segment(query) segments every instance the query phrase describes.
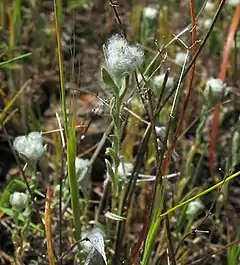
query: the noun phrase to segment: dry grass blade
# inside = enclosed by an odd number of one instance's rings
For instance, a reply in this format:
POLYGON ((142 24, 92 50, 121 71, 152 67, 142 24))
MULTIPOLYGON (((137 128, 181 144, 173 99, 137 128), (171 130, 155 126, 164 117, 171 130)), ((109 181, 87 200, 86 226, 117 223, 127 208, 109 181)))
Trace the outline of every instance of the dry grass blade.
POLYGON ((55 261, 54 253, 52 241, 52 227, 51 229, 52 223, 52 217, 51 208, 51 204, 53 193, 50 187, 49 189, 48 187, 46 195, 45 208, 45 229, 46 233, 47 249, 48 256, 49 262, 50 265, 54 265, 56 264, 55 261))

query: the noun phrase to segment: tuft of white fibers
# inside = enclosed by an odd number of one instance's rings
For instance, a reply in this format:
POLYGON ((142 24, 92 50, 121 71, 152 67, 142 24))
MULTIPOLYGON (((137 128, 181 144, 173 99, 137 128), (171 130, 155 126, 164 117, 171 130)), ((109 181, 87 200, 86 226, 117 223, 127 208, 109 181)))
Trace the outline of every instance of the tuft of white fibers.
POLYGON ((44 153, 45 151, 43 144, 43 141, 41 133, 37 132, 31 132, 26 136, 22 136, 16 137, 13 143, 14 148, 16 149, 19 154, 23 154, 27 159, 35 161, 39 160, 44 153))
POLYGON ((115 34, 108 40, 105 47, 106 47, 105 52, 105 57, 107 68, 111 75, 117 78, 121 78, 124 74, 132 72, 144 62, 144 57, 145 59, 144 53, 138 46, 134 45, 129 45, 129 44, 126 39, 119 34, 115 34))
POLYGON ((233 7, 237 6, 240 2, 240 0, 228 0, 227 3, 228 5, 233 7))
POLYGON ((144 8, 143 11, 143 17, 146 19, 150 20, 154 20, 156 17, 158 13, 158 9, 154 7, 150 6, 148 6, 144 8))
MULTIPOLYGON (((156 76, 154 76, 152 81, 154 86, 157 88, 160 88, 158 89, 162 88, 165 76, 165 74, 161 74, 156 76)), ((166 88, 170 88, 173 87, 174 83, 174 81, 173 77, 168 77, 166 85, 166 88)))
POLYGON ((10 195, 10 203, 15 210, 19 212, 25 209, 28 198, 28 195, 24 194, 26 193, 20 192, 14 192, 14 193, 10 195))
POLYGON ((200 211, 204 209, 204 205, 202 203, 200 199, 197 199, 193 201, 188 204, 188 207, 186 211, 186 215, 191 218, 195 217, 200 211))
POLYGON ((179 65, 183 65, 185 61, 186 53, 182 52, 178 52, 177 54, 176 52, 175 60, 174 61, 179 65))

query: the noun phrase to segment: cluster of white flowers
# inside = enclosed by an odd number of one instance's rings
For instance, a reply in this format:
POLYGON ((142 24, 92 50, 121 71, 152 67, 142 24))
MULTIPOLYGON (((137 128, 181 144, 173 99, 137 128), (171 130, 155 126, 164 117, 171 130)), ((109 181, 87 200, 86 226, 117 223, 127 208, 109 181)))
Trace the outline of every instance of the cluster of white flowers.
POLYGON ((158 13, 158 12, 157 8, 156 8, 152 6, 148 6, 144 8, 143 11, 143 18, 150 20, 154 20, 156 17, 158 13))
POLYGON ((108 41, 105 47, 105 56, 107 68, 111 75, 118 78, 120 77, 121 78, 124 74, 132 72, 144 62, 144 53, 138 46, 130 45, 129 44, 126 39, 119 34, 116 34, 111 37, 108 41))
POLYGON ((14 148, 16 149, 19 154, 23 154, 27 159, 35 161, 39 160, 44 153, 45 151, 44 149, 42 135, 38 132, 32 132, 25 136, 20 136, 16 138, 15 139, 13 143, 14 148))
MULTIPOLYGON (((165 74, 160 74, 162 75, 158 75, 154 77, 153 78, 152 82, 155 87, 159 89, 162 88, 165 76, 165 74)), ((174 81, 173 77, 168 77, 166 85, 166 88, 170 88, 173 87, 174 83, 174 81)))
POLYGON ((204 207, 204 206, 201 201, 202 200, 197 199, 189 203, 188 207, 186 211, 186 215, 191 218, 195 217, 204 207))
POLYGON ((19 212, 25 209, 28 198, 28 195, 24 194, 26 193, 20 192, 13 192, 15 193, 11 194, 10 199, 10 203, 15 210, 19 212))
POLYGON ((177 54, 176 52, 175 60, 174 61, 179 65, 183 65, 185 61, 186 53, 182 52, 178 52, 177 54))

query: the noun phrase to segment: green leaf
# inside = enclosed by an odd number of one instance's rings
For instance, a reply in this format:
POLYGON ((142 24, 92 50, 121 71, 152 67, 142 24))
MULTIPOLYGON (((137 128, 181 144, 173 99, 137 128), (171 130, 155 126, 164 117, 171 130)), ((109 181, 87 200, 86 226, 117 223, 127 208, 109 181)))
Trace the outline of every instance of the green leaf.
MULTIPOLYGON (((6 214, 7 215, 11 217, 14 217, 15 215, 14 211, 13 210, 8 208, 0 207, 0 210, 6 214)), ((43 232, 43 231, 40 227, 40 225, 35 225, 34 223, 30 222, 29 225, 34 229, 38 231, 43 232)), ((25 218, 24 217, 22 213, 19 213, 18 216, 18 220, 23 221, 24 221, 25 218)))
POLYGON ((114 175, 111 163, 106 159, 105 160, 106 166, 107 168, 107 172, 109 175, 112 181, 114 181, 114 175))
POLYGON ((19 179, 12 179, 7 185, 1 195, 0 200, 0 208, 5 207, 7 207, 9 204, 9 199, 11 194, 17 191, 24 191, 26 188, 26 186, 24 182, 19 179))
POLYGON ((108 211, 108 212, 105 213, 105 217, 110 219, 113 220, 118 221, 122 221, 126 220, 126 218, 116 214, 112 213, 108 211))
POLYGON ((6 65, 15 61, 22 59, 31 55, 31 53, 27 53, 16 57, 0 63, 0 69, 2 67, 6 67, 6 65))
POLYGON ((101 72, 102 79, 106 87, 111 90, 111 91, 114 95, 118 95, 119 93, 119 89, 115 82, 114 81, 112 77, 109 73, 106 68, 102 67, 101 72))

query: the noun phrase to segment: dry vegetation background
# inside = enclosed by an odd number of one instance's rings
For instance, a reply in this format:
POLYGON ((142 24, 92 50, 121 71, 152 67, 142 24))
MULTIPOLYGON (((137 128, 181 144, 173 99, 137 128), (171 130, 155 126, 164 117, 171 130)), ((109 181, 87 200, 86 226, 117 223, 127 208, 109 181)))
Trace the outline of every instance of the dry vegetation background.
MULTIPOLYGON (((11 180, 20 179, 24 163, 17 161, 10 143, 19 135, 26 135, 31 131, 41 131, 48 150, 36 166, 40 175, 37 186, 37 202, 42 218, 44 218, 45 198, 46 188, 51 187, 53 191, 52 206, 52 236, 55 262, 61 264, 77 264, 77 248, 68 249, 75 243, 73 230, 71 205, 68 200, 69 187, 63 188, 63 202, 66 208, 62 216, 62 224, 59 225, 58 196, 59 175, 67 176, 66 158, 62 153, 62 146, 60 134, 54 130, 60 128, 56 115, 61 113, 61 101, 57 45, 53 1, 5 1, 0 2, 0 63, 29 52, 31 56, 0 66, 0 264, 49 264, 49 255, 44 234, 38 227, 38 218, 32 206, 31 224, 27 224, 14 216, 9 200, 11 193, 25 190, 11 180), (58 260, 65 251, 68 251, 62 260, 58 260), (16 94, 16 100, 12 101, 16 94)), ((190 48, 190 53, 187 64, 192 60, 193 54, 201 45, 211 24, 206 27, 206 21, 215 17, 220 1, 213 1, 214 7, 209 11, 203 8, 205 1, 140 1, 120 1, 116 3, 101 0, 91 1, 62 1, 59 11, 59 19, 61 27, 61 40, 65 80, 66 102, 70 112, 73 101, 75 106, 76 144, 76 153, 79 158, 90 159, 110 124, 111 117, 108 105, 111 98, 111 94, 101 79, 101 66, 105 64, 102 46, 114 33, 125 32, 129 43, 138 42, 145 53, 146 60, 141 70, 145 70, 159 50, 163 47, 163 52, 154 65, 155 69, 163 62, 163 66, 155 74, 166 74, 169 68, 175 85, 180 75, 182 64, 175 63, 176 54, 180 52, 186 53, 194 39, 194 46, 190 48), (193 2, 197 17, 195 30, 186 30, 172 45, 166 46, 175 36, 191 24, 189 2, 193 2), (158 14, 154 22, 147 24, 143 15, 144 9, 147 5, 156 8, 158 14), (193 40, 193 31, 197 34, 193 40)), ((178 175, 167 182, 162 207, 164 212, 232 175, 240 170, 240 81, 239 77, 240 63, 240 51, 239 24, 240 4, 232 7, 225 3, 205 45, 197 59, 191 91, 178 140, 173 146, 180 155, 176 161, 171 160, 165 174, 177 173, 178 175), (206 91, 206 82, 212 78, 220 78, 226 85, 216 100, 212 100, 206 91), (228 58, 226 49, 232 31, 233 36, 228 58)), ((186 214, 187 205, 173 212, 161 222, 150 259, 149 264, 188 264, 235 265, 240 264, 240 187, 239 176, 200 198, 203 206, 199 214, 189 219, 186 214)), ((94 225, 104 230, 105 248, 109 264, 134 264, 140 264, 142 249, 139 244, 146 238, 145 230, 154 188, 154 181, 139 182, 134 189, 128 208, 128 213, 124 221, 105 220, 104 213, 111 210, 111 193, 105 193, 103 183, 106 178, 105 149, 112 144, 108 137, 93 164, 89 182, 91 187, 87 199, 81 190, 81 220, 82 236, 94 225), (116 237, 115 228, 118 222, 124 223, 124 230, 120 243, 116 261, 116 237), (102 212, 98 211, 101 202, 102 212)), ((134 163, 147 125, 132 116, 125 110, 121 115, 123 127, 121 152, 128 161, 134 163)), ((145 147, 145 152, 141 161, 140 173, 154 176, 158 172, 154 146, 154 135, 145 147)), ((190 76, 189 72, 182 81, 182 93, 177 105, 176 120, 171 128, 170 140, 172 141, 186 100, 190 76)), ((165 89, 163 100, 170 98, 155 121, 157 126, 167 126, 173 100, 168 94, 174 86, 165 89)), ((126 106, 144 120, 151 123, 137 95, 136 102, 126 106)), ((155 100, 160 94, 149 80, 141 87, 144 94, 148 95, 149 90, 153 91, 155 100)), ((132 91, 137 86, 135 78, 129 77, 129 87, 132 91)), ((30 183, 32 176, 31 170, 26 169, 24 174, 30 183)), ((102 264, 101 256, 96 259, 84 264, 102 264)), ((87 254, 82 255, 82 262, 87 254)))

